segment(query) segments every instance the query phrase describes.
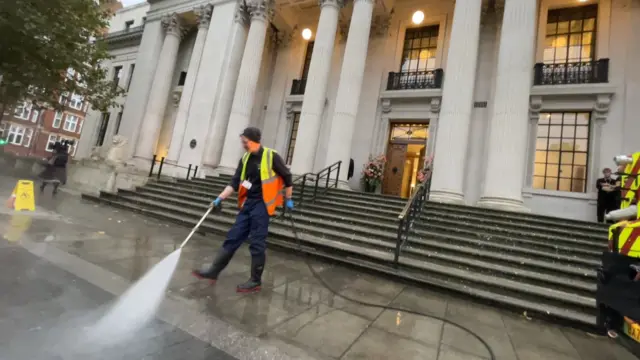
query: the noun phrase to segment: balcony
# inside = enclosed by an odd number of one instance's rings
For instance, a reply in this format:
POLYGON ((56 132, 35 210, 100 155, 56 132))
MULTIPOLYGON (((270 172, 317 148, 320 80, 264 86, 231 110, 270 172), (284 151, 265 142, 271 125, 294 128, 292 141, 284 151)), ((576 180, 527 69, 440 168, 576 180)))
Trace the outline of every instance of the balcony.
POLYGON ((292 85, 290 95, 304 95, 307 79, 295 79, 292 81, 292 85))
POLYGON ((551 64, 537 63, 534 68, 534 85, 558 85, 581 84, 587 84, 608 83, 609 59, 601 59, 599 60, 562 64, 551 64))
POLYGON ((403 90, 426 89, 439 89, 442 87, 443 75, 443 69, 437 69, 433 70, 427 71, 403 72, 390 72, 388 77, 387 90, 403 90))

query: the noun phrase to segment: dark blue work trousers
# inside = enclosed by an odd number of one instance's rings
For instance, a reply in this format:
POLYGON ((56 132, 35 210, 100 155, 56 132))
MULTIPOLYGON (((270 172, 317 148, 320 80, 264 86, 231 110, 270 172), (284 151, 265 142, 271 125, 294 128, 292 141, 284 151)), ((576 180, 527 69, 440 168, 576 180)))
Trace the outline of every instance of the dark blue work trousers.
POLYGON ((263 199, 247 199, 236 218, 236 222, 229 231, 226 239, 223 244, 223 249, 232 254, 238 249, 247 238, 249 239, 249 249, 252 257, 264 257, 266 246, 266 239, 268 234, 269 216, 263 199))

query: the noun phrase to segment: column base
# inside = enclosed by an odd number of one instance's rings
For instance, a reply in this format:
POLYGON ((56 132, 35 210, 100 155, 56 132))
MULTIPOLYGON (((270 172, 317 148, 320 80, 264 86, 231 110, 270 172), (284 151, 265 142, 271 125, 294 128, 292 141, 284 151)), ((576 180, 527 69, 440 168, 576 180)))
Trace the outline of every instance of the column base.
POLYGON ((443 190, 432 190, 429 194, 429 201, 458 205, 464 205, 465 203, 463 194, 458 192, 443 190))
POLYGON ((477 206, 480 207, 490 208, 500 210, 516 212, 529 213, 532 211, 525 206, 522 200, 518 200, 514 199, 497 197, 483 197, 477 202, 477 206))

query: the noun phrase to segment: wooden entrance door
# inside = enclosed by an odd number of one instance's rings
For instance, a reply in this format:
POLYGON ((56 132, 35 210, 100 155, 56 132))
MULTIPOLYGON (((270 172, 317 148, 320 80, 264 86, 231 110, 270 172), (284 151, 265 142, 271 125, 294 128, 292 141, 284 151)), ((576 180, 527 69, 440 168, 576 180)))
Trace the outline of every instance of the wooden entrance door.
POLYGON ((401 197, 403 176, 405 166, 405 162, 408 144, 389 144, 387 152, 387 161, 385 167, 382 193, 401 197))

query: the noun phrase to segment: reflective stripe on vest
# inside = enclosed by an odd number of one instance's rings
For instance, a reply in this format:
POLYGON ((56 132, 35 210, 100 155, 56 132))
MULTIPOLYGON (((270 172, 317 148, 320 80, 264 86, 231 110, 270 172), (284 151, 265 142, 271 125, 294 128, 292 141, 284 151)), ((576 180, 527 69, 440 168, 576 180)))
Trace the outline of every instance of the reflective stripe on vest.
POLYGON ((617 229, 612 230, 612 242, 611 246, 614 247, 614 251, 618 252, 622 255, 636 258, 640 258, 640 220, 634 220, 636 221, 623 222, 616 224, 617 229))
MULTIPOLYGON (((263 154, 261 159, 260 172, 260 176, 262 188, 263 199, 267 208, 269 215, 273 215, 277 206, 282 205, 283 201, 283 198, 281 190, 283 186, 283 180, 277 175, 273 169, 273 159, 276 152, 275 150, 269 148, 263 147, 263 154)), ((250 155, 250 153, 244 153, 242 160, 242 168, 240 180, 242 183, 246 178, 246 169, 250 155)), ((246 190, 241 185, 238 197, 239 208, 240 206, 241 208, 246 198, 246 190)))
POLYGON ((638 189, 640 184, 640 180, 637 175, 640 174, 640 152, 632 154, 633 161, 624 168, 625 175, 621 175, 621 209, 626 208, 633 204, 633 200, 638 196, 638 189))

